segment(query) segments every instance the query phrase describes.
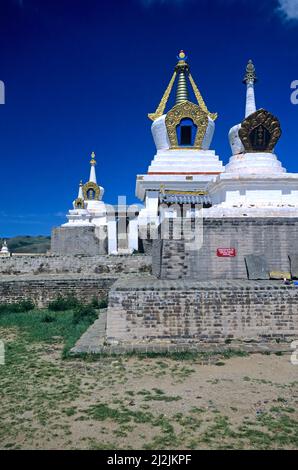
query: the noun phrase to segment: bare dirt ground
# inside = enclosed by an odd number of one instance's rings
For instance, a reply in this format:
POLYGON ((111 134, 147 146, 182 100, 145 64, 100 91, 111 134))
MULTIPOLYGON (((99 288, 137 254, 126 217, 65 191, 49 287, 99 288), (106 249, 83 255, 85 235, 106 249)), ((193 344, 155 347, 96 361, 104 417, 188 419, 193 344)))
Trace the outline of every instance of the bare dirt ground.
POLYGON ((291 364, 289 355, 272 355, 254 354, 246 357, 216 358, 211 365, 202 363, 202 358, 176 360, 165 357, 103 357, 94 362, 81 359, 61 360, 62 345, 57 337, 53 344, 27 344, 17 340, 17 330, 2 329, 0 334, 7 339, 7 364, 0 367, 1 391, 0 426, 0 448, 5 449, 239 449, 261 449, 298 448, 298 367, 291 364))

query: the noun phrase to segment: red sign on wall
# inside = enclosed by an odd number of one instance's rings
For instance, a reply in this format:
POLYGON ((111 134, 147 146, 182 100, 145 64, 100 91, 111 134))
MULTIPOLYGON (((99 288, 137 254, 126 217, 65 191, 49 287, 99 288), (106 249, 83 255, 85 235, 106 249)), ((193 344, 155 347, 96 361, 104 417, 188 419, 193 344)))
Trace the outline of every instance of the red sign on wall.
POLYGON ((217 256, 220 257, 235 257, 237 253, 235 248, 218 248, 217 251, 217 256))

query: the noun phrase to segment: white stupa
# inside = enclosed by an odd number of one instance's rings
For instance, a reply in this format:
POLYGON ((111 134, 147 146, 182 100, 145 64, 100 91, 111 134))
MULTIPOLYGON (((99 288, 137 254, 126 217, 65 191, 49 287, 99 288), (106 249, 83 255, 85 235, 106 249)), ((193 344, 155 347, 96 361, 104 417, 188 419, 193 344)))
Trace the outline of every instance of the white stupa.
POLYGON ((68 222, 62 225, 62 229, 77 229, 77 236, 73 230, 73 237, 80 237, 84 227, 90 228, 94 230, 94 236, 101 240, 107 239, 107 246, 103 249, 112 254, 117 254, 117 221, 114 213, 113 206, 105 204, 102 199, 104 194, 104 188, 97 183, 96 170, 96 164, 95 153, 92 151, 90 164, 91 166, 89 180, 84 184, 80 182, 78 194, 77 198, 73 202, 73 209, 69 210, 67 216, 68 222))
POLYGON ((95 166, 96 166, 95 153, 92 151, 90 165, 91 164, 89 181, 85 184, 80 181, 78 196, 73 202, 73 209, 68 212, 67 216, 68 222, 62 225, 63 227, 84 226, 89 226, 98 227, 107 224, 106 209, 105 205, 102 199, 104 192, 104 188, 98 185, 97 182, 95 166))
POLYGON ((206 188, 210 181, 214 181, 219 174, 225 170, 215 151, 210 149, 215 128, 216 113, 209 112, 200 92, 192 77, 185 53, 180 51, 174 73, 159 105, 154 113, 147 115, 153 122, 151 129, 157 152, 146 173, 137 176, 136 187, 136 196, 145 203, 145 207, 139 214, 139 225, 158 224, 158 210, 159 204, 168 198, 173 198, 179 203, 187 197, 191 196, 192 202, 207 204, 206 188), (164 112, 176 79, 177 83, 175 105, 166 113, 164 112), (192 88, 195 99, 195 102, 190 101, 189 88, 192 88))
POLYGON ((244 81, 247 89, 246 96, 245 118, 242 123, 232 127, 229 133, 229 138, 232 151, 232 155, 224 171, 209 185, 208 190, 213 206, 203 211, 207 217, 229 216, 233 217, 252 216, 298 216, 298 174, 287 173, 275 154, 274 148, 281 134, 280 121, 273 115, 264 109, 257 110, 256 106, 254 86, 257 80, 254 66, 251 59, 247 66, 244 81))
POLYGON ((6 240, 4 240, 0 253, 0 256, 3 257, 9 257, 10 255, 10 254, 7 244, 6 240))
MULTIPOLYGON (((239 135, 239 131, 241 130, 242 125, 241 123, 231 128, 229 134, 229 138, 231 149, 233 154, 225 168, 225 173, 250 174, 278 174, 285 173, 286 171, 278 160, 276 155, 272 152, 259 152, 255 151, 251 153, 246 151, 239 135)), ((245 119, 257 112, 256 106, 254 84, 258 81, 255 72, 255 67, 250 59, 246 69, 246 73, 243 81, 246 85, 246 96, 245 119)))

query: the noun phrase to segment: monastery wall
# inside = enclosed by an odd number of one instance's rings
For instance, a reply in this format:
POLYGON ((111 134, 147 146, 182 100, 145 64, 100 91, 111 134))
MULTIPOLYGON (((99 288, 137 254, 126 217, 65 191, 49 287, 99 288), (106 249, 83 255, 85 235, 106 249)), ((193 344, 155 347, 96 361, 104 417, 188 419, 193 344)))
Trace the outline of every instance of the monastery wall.
POLYGON ((0 303, 11 303, 18 302, 25 299, 32 299, 36 306, 40 308, 47 307, 49 302, 54 300, 60 295, 63 297, 70 295, 74 296, 80 300, 87 303, 95 297, 99 299, 107 298, 110 287, 116 281, 117 277, 108 276, 86 276, 82 277, 66 274, 62 276, 47 275, 45 276, 6 276, 0 280, 0 303))
POLYGON ((153 243, 153 274, 163 279, 180 279, 187 278, 200 280, 211 279, 247 279, 247 272, 244 257, 249 254, 264 255, 268 264, 269 271, 290 271, 289 254, 298 254, 298 218, 223 218, 219 219, 207 218, 203 220, 203 242, 201 247, 193 250, 198 244, 191 247, 183 240, 158 240, 153 243), (234 248, 236 252, 236 257, 217 257, 217 250, 221 248, 234 248))
POLYGON ((107 323, 107 339, 111 343, 139 342, 143 340, 179 340, 196 341, 212 343, 223 342, 228 339, 270 340, 274 339, 293 340, 298 338, 298 289, 293 287, 285 286, 278 282, 238 281, 223 281, 219 284, 215 281, 204 282, 184 281, 162 281, 151 278, 145 282, 140 279, 131 281, 129 286, 121 280, 117 281, 110 290, 107 323))
POLYGON ((89 274, 93 273, 98 274, 110 274, 147 273, 151 271, 151 256, 137 255, 113 256, 106 255, 90 256, 66 256, 44 255, 25 255, 14 255, 10 257, 0 257, 0 282, 1 280, 1 275, 40 274, 46 273, 51 274, 57 273, 60 274, 66 273, 89 274))

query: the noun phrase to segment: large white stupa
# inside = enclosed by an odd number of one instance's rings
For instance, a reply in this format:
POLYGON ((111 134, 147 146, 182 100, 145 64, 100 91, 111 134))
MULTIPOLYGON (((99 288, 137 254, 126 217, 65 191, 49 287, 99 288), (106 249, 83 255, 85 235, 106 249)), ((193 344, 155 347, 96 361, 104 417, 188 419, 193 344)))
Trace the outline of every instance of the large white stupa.
POLYGON ((185 53, 181 51, 178 56, 178 62, 175 68, 174 73, 159 105, 154 113, 147 115, 153 122, 151 129, 157 152, 146 173, 137 176, 136 187, 136 194, 138 198, 145 202, 145 207, 139 214, 139 225, 158 224, 158 211, 159 203, 167 200, 179 203, 185 201, 190 195, 193 203, 202 203, 205 207, 211 204, 206 192, 208 183, 215 180, 217 176, 223 172, 223 164, 219 159, 214 150, 210 149, 215 128, 216 113, 209 112, 200 92, 192 77, 185 53), (175 105, 165 114, 165 109, 176 81, 177 83, 175 105), (196 103, 190 100, 189 89, 192 88, 196 103))

